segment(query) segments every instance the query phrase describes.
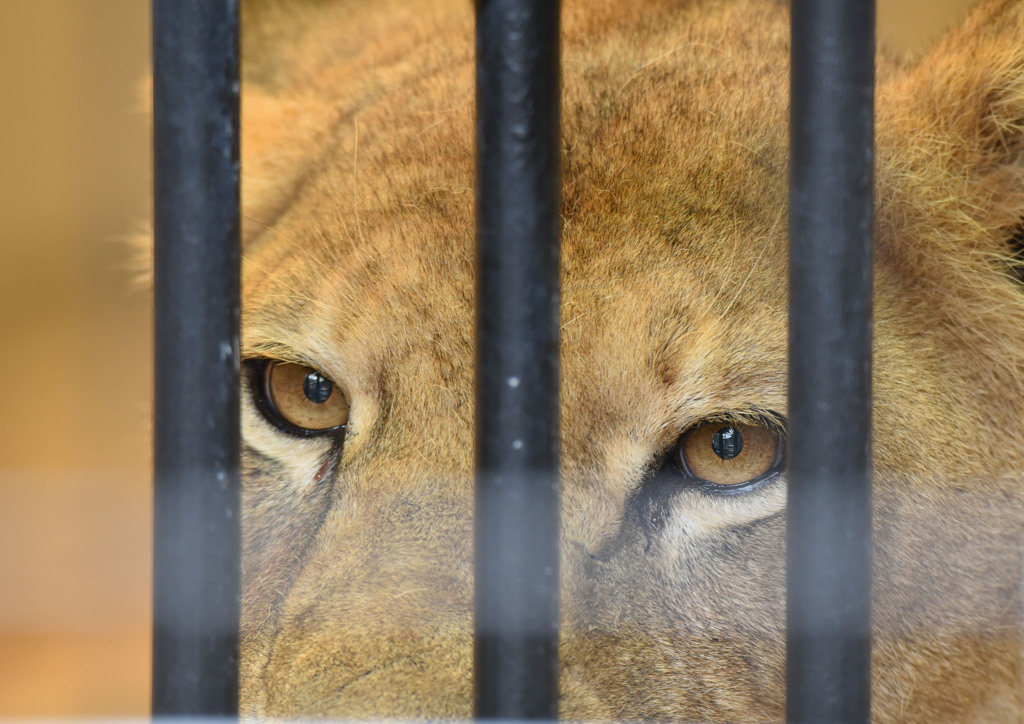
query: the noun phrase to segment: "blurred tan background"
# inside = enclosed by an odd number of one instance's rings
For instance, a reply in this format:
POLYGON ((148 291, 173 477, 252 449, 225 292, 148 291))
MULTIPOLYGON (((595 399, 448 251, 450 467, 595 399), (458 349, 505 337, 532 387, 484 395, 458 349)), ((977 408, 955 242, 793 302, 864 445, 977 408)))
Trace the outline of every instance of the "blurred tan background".
POLYGON ((145 714, 148 707, 150 496, 148 488, 151 363, 148 295, 130 290, 123 246, 117 243, 148 211, 148 130, 133 98, 148 65, 148 2, 144 0, 0 0, 0 87, 4 96, 0 122, 0 339, 0 532, 0 717, 52 715, 145 714))
MULTIPOLYGON (((0 377, 5 383, 0 398, 0 717, 146 715, 149 695, 150 488, 151 297, 133 289, 122 240, 148 212, 149 168, 148 130, 137 108, 137 90, 150 60, 147 0, 0 0, 0 85, 4 100, 0 132, 0 194, 3 219, 0 244, 0 377)), ((879 32, 881 41, 912 53, 961 17, 971 0, 879 0, 879 32)))

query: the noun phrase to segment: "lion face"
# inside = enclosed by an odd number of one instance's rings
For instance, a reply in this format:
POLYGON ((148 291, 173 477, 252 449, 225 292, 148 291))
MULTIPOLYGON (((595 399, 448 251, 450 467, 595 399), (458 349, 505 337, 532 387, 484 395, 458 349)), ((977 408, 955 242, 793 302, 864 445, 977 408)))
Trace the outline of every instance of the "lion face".
MULTIPOLYGON (((243 141, 246 220, 243 307, 244 405, 243 710, 257 716, 462 717, 471 716, 473 455, 473 381, 474 199, 472 16, 464 2, 431 1, 247 7, 243 141)), ((783 717, 787 268, 786 250, 788 10, 774 1, 645 2, 640 10, 603 0, 564 6, 563 97, 561 717, 571 719, 762 721, 783 717)), ((1024 393, 1024 292, 1014 274, 1024 212, 1024 3, 990 1, 916 67, 880 59, 876 172, 874 714, 879 721, 1009 721, 1022 710, 1020 550, 1024 393)))

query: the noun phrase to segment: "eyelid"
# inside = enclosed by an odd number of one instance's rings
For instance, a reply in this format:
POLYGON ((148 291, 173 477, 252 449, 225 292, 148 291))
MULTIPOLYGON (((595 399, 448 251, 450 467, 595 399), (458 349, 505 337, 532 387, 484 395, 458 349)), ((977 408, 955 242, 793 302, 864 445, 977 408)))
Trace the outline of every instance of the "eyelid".
POLYGON ((295 351, 290 348, 279 345, 249 345, 242 350, 242 365, 281 364, 294 364, 309 367, 324 373, 324 365, 295 351))
POLYGON ((765 427, 786 437, 786 418, 779 413, 763 408, 748 408, 739 411, 719 411, 697 418, 693 418, 683 429, 683 433, 705 424, 721 423, 726 424, 741 424, 765 427))

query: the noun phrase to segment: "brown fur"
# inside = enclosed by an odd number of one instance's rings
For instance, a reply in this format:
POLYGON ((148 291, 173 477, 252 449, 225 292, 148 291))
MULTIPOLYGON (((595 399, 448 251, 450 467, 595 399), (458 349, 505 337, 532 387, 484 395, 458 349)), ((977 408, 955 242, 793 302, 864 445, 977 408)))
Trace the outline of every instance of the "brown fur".
MULTIPOLYGON (((260 716, 465 717, 471 714, 473 275, 473 14, 466 0, 262 2, 245 7, 244 164, 245 235, 243 355, 310 363, 338 382, 353 406, 345 443, 289 437, 270 426, 245 396, 243 709, 260 716)), ((659 530, 638 506, 648 472, 689 426, 710 416, 745 417, 786 408, 786 241, 788 9, 770 0, 566 0, 564 7, 562 405, 563 432, 562 717, 576 719, 751 721, 783 717, 785 480, 728 500, 684 489, 665 502, 659 530)), ((989 0, 915 67, 879 59, 874 447, 876 496, 874 718, 881 722, 1019 721, 1022 714, 1020 550, 1024 393, 1024 290, 1015 276, 1011 242, 1024 219, 1024 1, 989 0)))

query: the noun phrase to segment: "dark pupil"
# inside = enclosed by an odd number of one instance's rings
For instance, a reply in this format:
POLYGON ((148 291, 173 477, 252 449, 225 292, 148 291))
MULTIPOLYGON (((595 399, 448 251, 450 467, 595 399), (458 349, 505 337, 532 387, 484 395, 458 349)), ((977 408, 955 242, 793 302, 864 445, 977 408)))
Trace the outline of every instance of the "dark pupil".
POLYGON ((303 384, 303 389, 307 398, 313 402, 319 404, 328 400, 332 393, 333 389, 333 385, 331 381, 318 372, 312 370, 305 378, 303 384))
POLYGON ((729 426, 719 430, 712 436, 712 447, 715 453, 723 460, 730 460, 736 457, 741 453, 743 446, 743 438, 741 433, 737 428, 729 426))

